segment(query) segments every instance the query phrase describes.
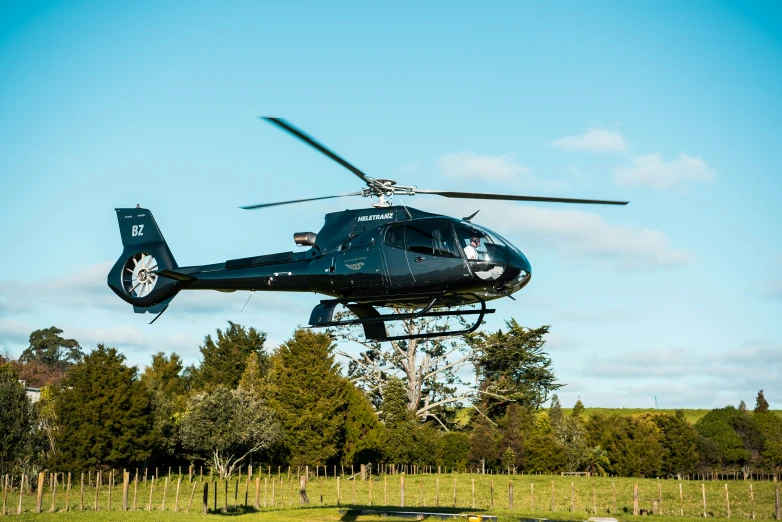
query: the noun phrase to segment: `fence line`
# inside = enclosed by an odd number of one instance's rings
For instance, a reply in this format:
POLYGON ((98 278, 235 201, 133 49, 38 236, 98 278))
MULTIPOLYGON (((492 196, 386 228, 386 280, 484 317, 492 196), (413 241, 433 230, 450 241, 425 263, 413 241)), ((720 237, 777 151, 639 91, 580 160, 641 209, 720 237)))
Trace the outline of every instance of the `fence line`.
MULTIPOLYGON (((470 467, 456 471, 441 467, 366 464, 356 469, 319 466, 278 467, 276 475, 270 466, 263 468, 242 467, 233 477, 215 478, 192 465, 178 473, 155 469, 147 485, 142 482, 148 471, 136 469, 131 480, 131 470, 99 470, 94 476, 94 498, 90 510, 129 511, 138 509, 137 495, 147 495, 140 509, 190 513, 196 490, 203 487, 203 511, 239 511, 314 503, 326 506, 340 506, 349 498, 350 505, 375 505, 381 495, 372 489, 383 480, 382 505, 387 506, 441 507, 440 477, 446 474, 453 476, 453 502, 445 502, 456 508, 493 509, 540 513, 540 508, 595 515, 625 513, 676 516, 699 516, 733 518, 782 520, 780 485, 773 475, 758 474, 759 481, 736 481, 733 474, 707 474, 698 482, 683 477, 680 481, 617 479, 590 477, 558 477, 548 475, 504 473, 508 481, 507 503, 501 490, 498 503, 493 474, 472 473, 470 467), (398 475, 399 492, 389 492, 387 478, 398 475), (122 488, 121 502, 113 502, 115 485, 122 488), (550 504, 546 507, 546 486, 551 481, 550 504), (299 481, 299 503, 294 499, 294 484, 299 481), (190 483, 190 494, 186 499, 187 490, 181 491, 183 483, 190 483), (209 506, 209 488, 213 488, 213 504, 209 506), (317 488, 318 497, 311 499, 313 488, 317 488), (340 490, 345 484, 351 488, 347 493, 340 490), (260 479, 264 478, 262 504, 260 479), (218 486, 224 490, 218 503, 218 486), (132 503, 130 497, 131 481, 133 487, 132 503), (716 482, 718 476, 729 480, 716 482), (244 495, 239 497, 243 481, 244 495), (169 500, 169 488, 174 498, 169 500)), ((0 477, 2 488, 2 514, 43 512, 45 502, 49 512, 84 509, 85 474, 81 472, 78 499, 71 497, 73 474, 41 471, 34 486, 27 475, 14 477, 8 474, 0 477), (11 506, 14 493, 20 494, 16 511, 11 506)), ((93 473, 87 472, 86 487, 93 487, 93 473)))

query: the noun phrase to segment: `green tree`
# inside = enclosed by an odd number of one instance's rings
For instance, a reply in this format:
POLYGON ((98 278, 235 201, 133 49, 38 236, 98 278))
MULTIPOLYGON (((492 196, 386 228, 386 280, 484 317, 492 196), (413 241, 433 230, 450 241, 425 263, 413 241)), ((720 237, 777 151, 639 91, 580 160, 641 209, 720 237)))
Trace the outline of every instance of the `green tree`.
POLYGON ((100 344, 69 370, 55 404, 55 413, 58 423, 55 437, 58 453, 55 457, 56 464, 62 469, 74 470, 104 467, 122 468, 142 461, 150 456, 153 439, 151 428, 153 422, 150 397, 146 389, 138 380, 136 367, 125 366, 125 357, 114 348, 100 344))
POLYGON ((282 437, 282 429, 272 410, 265 405, 262 399, 255 394, 243 389, 231 390, 221 384, 207 392, 198 392, 189 399, 179 427, 180 435, 184 447, 209 462, 212 467, 222 478, 230 476, 249 454, 268 448, 282 437))
POLYGON ((261 358, 255 351, 248 355, 246 362, 245 369, 238 383, 238 387, 260 395, 264 392, 267 375, 267 370, 266 365, 261 363, 261 358))
POLYGON ((698 433, 686 420, 682 410, 677 410, 675 415, 660 413, 651 415, 651 421, 658 427, 660 443, 663 449, 662 462, 662 472, 667 475, 675 475, 680 481, 682 475, 694 472, 699 460, 698 449, 698 433))
POLYGON ((216 341, 210 334, 206 337, 203 345, 199 349, 203 357, 203 361, 198 369, 193 372, 193 384, 196 388, 203 389, 222 384, 229 388, 236 388, 242 375, 245 370, 248 358, 251 353, 257 354, 261 367, 265 369, 268 364, 268 358, 264 351, 264 344, 266 340, 266 334, 258 331, 251 327, 247 329, 241 325, 229 321, 229 326, 225 331, 217 330, 216 341))
POLYGON ((286 434, 284 444, 292 465, 322 465, 337 459, 344 434, 347 406, 346 389, 339 365, 335 362, 331 335, 324 333, 317 333, 307 329, 298 329, 291 338, 278 348, 272 358, 268 391, 269 405, 278 415, 286 434))
POLYGON ((544 350, 545 341, 544 336, 549 333, 549 326, 532 329, 520 326, 514 318, 506 322, 507 332, 500 330, 492 334, 481 332, 467 336, 468 342, 476 353, 475 360, 483 407, 491 418, 498 418, 502 416, 509 405, 515 403, 537 409, 548 400, 550 394, 564 385, 557 383, 553 372, 551 359, 544 350))
POLYGON ((0 475, 16 471, 32 456, 34 448, 34 427, 35 419, 32 405, 23 388, 18 381, 18 376, 9 364, 2 364, 0 368, 0 475))
POLYGON ((470 435, 470 446, 468 454, 468 460, 481 466, 482 473, 486 473, 486 467, 493 467, 500 456, 499 449, 499 442, 500 436, 499 431, 493 422, 481 415, 477 419, 470 435))
POLYGON ((589 449, 586 453, 584 460, 586 466, 586 470, 593 475, 605 475, 610 465, 610 460, 607 452, 599 444, 589 449))
POLYGON ((695 428, 701 435, 714 441, 720 449, 720 464, 725 467, 739 467, 746 477, 757 464, 763 447, 763 437, 749 412, 741 412, 731 405, 724 408, 713 409, 709 412, 695 424, 695 428))
POLYGON ((511 448, 514 461, 510 464, 511 468, 515 469, 522 465, 526 452, 526 440, 528 432, 532 429, 533 421, 531 410, 527 407, 521 406, 517 404, 511 404, 507 409, 504 417, 499 421, 500 441, 499 450, 503 457, 503 467, 506 467, 506 449, 511 448))
POLYGON ((569 471, 577 471, 583 463, 589 449, 587 442, 587 432, 584 420, 581 418, 585 408, 579 399, 577 401, 570 415, 562 420, 557 427, 552 425, 554 436, 563 449, 566 457, 566 466, 569 471))
POLYGON ((754 413, 754 420, 757 426, 764 438, 764 443, 762 452, 762 456, 765 458, 769 468, 777 472, 782 469, 782 419, 774 413, 767 410, 754 413))
POLYGON ((43 386, 48 384, 57 383, 61 380, 68 368, 79 361, 83 355, 80 345, 76 340, 61 337, 62 330, 53 326, 48 328, 36 330, 31 333, 29 339, 29 345, 23 352, 20 358, 20 362, 25 363, 22 379, 27 381, 30 386, 43 386))
POLYGON ((342 465, 349 465, 357 463, 378 462, 381 444, 381 427, 377 416, 369 401, 363 392, 357 388, 349 381, 345 380, 347 406, 345 428, 345 438, 342 456, 342 465))
POLYGON ((395 464, 411 464, 414 457, 413 447, 415 442, 413 434, 418 427, 418 423, 415 414, 409 407, 405 383, 399 377, 391 376, 386 382, 381 405, 381 418, 384 424, 382 432, 382 450, 384 459, 388 462, 395 464))
POLYGON ((467 466, 467 456, 469 449, 469 438, 465 433, 450 431, 441 435, 438 451, 438 465, 448 468, 462 468, 467 466))
POLYGON ((153 414, 153 428, 151 434, 154 439, 152 458, 163 458, 175 454, 179 448, 178 429, 178 414, 183 407, 184 384, 181 374, 183 370, 182 359, 175 353, 167 357, 162 351, 152 355, 151 365, 146 367, 139 380, 147 390, 151 398, 153 414))
POLYGON ((769 404, 766 400, 764 396, 764 392, 761 388, 758 393, 756 399, 756 405, 754 409, 755 413, 765 413, 769 411, 769 404))
POLYGON ((614 416, 610 432, 611 437, 604 446, 609 455, 613 471, 620 476, 652 477, 659 475, 662 465, 662 450, 656 426, 649 420, 641 416, 614 416))
POLYGON ((523 465, 525 470, 531 473, 548 473, 560 471, 565 468, 566 458, 562 447, 555 438, 549 414, 553 411, 553 407, 550 412, 538 412, 533 429, 526 446, 527 450, 523 465))

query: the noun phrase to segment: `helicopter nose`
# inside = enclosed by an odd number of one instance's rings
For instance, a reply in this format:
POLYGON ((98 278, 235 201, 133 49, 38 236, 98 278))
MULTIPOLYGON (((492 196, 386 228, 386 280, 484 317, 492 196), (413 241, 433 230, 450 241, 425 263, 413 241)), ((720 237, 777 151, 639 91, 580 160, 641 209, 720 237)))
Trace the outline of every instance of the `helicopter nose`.
POLYGON ((517 249, 509 249, 508 268, 505 274, 505 283, 520 288, 524 286, 529 280, 531 276, 531 266, 526 256, 517 249))

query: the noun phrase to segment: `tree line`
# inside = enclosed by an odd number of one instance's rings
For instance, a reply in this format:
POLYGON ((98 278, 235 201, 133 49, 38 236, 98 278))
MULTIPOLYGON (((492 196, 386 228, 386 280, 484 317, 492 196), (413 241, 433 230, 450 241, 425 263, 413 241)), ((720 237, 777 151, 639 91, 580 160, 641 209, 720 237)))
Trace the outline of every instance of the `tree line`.
MULTIPOLYGON (((364 343, 364 352, 350 358, 345 374, 335 358, 344 340, 357 339, 351 331, 316 332, 299 328, 281 345, 268 350, 264 332, 234 323, 203 339, 200 363, 186 366, 177 354, 156 353, 143 371, 128 365, 120 350, 101 344, 86 353, 76 340, 63 338, 56 327, 33 331, 28 347, 18 359, 0 355, 0 474, 55 469, 60 471, 202 464, 224 478, 243 465, 341 466, 370 462, 503 472, 543 473, 569 471, 645 477, 731 471, 747 474, 759 471, 778 472, 782 466, 782 420, 771 411, 761 389, 752 411, 743 404, 712 410, 692 426, 680 411, 673 415, 656 411, 637 415, 587 415, 580 401, 565 415, 555 393, 562 385, 555 380, 552 363, 544 349, 548 326, 530 330, 510 319, 505 329, 491 333, 481 332, 457 339, 364 343), (456 369, 472 366, 476 382, 471 386, 459 380, 456 369), (41 388, 40 399, 33 404, 19 381, 41 388)), ((412 321, 405 324, 408 329, 437 327, 412 321)))

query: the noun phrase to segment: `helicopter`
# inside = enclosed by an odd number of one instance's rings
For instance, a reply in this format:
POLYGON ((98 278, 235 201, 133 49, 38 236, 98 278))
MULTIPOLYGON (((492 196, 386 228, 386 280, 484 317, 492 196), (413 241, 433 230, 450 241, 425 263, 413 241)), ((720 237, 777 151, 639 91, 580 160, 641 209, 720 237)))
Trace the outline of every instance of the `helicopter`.
POLYGON ((436 195, 449 198, 607 205, 627 205, 625 201, 560 198, 422 189, 398 184, 392 179, 372 178, 305 133, 281 118, 261 118, 295 137, 347 169, 366 185, 356 192, 239 207, 249 210, 335 198, 358 196, 370 198, 372 207, 328 213, 321 231, 293 233, 294 244, 307 250, 265 254, 213 264, 179 267, 149 208, 115 208, 124 250, 108 274, 108 286, 138 313, 157 313, 151 324, 163 314, 177 293, 184 290, 313 292, 327 296, 314 307, 309 320, 310 327, 332 327, 342 325, 362 325, 367 341, 390 341, 461 335, 474 332, 494 309, 487 308, 486 302, 511 296, 529 284, 532 273, 530 262, 520 249, 496 232, 472 222, 478 212, 461 219, 393 204, 393 196, 436 195), (385 323, 427 317, 454 317, 476 315, 474 323, 463 329, 403 335, 388 335, 385 323), (347 308, 357 319, 337 320, 333 313, 339 304, 347 308), (377 308, 392 308, 394 313, 380 313, 377 308))

